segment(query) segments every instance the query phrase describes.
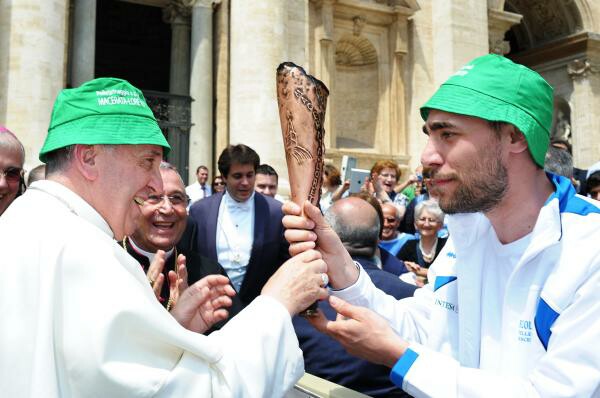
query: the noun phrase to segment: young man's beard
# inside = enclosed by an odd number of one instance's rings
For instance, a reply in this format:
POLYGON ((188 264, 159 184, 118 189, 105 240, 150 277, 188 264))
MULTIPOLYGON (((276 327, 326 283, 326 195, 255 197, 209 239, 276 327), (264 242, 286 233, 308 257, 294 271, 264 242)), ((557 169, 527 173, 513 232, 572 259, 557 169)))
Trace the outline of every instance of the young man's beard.
MULTIPOLYGON (((463 167, 462 169, 468 172, 460 176, 457 172, 445 177, 450 177, 460 184, 452 195, 436 195, 436 191, 442 193, 436 189, 435 185, 431 187, 431 194, 438 199, 440 207, 446 214, 481 212, 488 212, 498 205, 504 197, 508 189, 508 175, 506 167, 502 163, 499 152, 495 151, 489 151, 490 153, 484 154, 479 161, 474 162, 472 166, 463 167)), ((440 178, 435 171, 432 171, 432 178, 440 178)))

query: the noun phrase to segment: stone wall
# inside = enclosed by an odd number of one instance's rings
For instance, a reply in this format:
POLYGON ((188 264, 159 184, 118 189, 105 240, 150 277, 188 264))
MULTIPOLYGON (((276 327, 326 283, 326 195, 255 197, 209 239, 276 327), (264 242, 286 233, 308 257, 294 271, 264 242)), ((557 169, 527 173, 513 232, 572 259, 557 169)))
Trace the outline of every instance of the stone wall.
POLYGON ((8 36, 8 48, 3 46, 2 62, 7 58, 8 64, 3 63, 0 69, 0 124, 4 124, 20 138, 26 150, 26 168, 30 169, 39 163, 37 157, 46 135, 53 103, 58 92, 65 86, 66 76, 66 60, 68 5, 68 0, 21 0, 12 2, 3 1, 0 14, 8 17, 11 23, 1 20, 0 34, 2 42, 6 44, 8 36))

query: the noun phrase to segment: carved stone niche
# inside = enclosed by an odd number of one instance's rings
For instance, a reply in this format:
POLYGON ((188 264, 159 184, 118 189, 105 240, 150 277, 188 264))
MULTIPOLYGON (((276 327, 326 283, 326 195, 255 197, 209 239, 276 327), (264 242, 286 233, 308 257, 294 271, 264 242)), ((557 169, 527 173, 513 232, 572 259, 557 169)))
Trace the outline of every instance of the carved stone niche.
POLYGON ((405 164, 406 140, 406 127, 404 79, 404 57, 408 50, 408 18, 420 8, 415 0, 378 1, 374 0, 313 0, 314 14, 317 19, 312 25, 315 29, 315 55, 316 75, 328 83, 331 93, 326 125, 328 158, 337 159, 345 154, 361 157, 395 158, 405 164))

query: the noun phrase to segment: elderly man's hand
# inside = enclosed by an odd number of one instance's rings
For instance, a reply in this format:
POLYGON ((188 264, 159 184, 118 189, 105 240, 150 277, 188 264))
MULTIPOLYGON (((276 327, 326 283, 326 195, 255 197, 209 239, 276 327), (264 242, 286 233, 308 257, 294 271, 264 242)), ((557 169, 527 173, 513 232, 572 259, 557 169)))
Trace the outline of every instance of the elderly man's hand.
POLYGON ((186 264, 186 260, 185 255, 179 254, 176 261, 176 268, 177 272, 172 270, 168 272, 170 294, 167 309, 168 310, 172 309, 178 302, 179 298, 188 287, 188 277, 186 264))
POLYGON ((158 250, 148 268, 146 275, 157 298, 160 299, 161 290, 164 283, 164 276, 162 272, 165 264, 165 258, 166 256, 164 250, 158 250))
POLYGON ((357 281, 358 271, 353 261, 337 235, 324 219, 319 209, 306 200, 303 207, 304 215, 302 217, 302 208, 293 202, 286 202, 283 206, 284 217, 283 224, 286 229, 285 236, 290 244, 289 252, 292 256, 310 249, 316 249, 321 253, 323 260, 327 263, 330 285, 337 289, 345 288, 357 281))
POLYGON ((229 283, 229 279, 222 275, 208 275, 192 285, 183 292, 179 298, 177 304, 171 311, 172 316, 184 327, 194 332, 203 333, 216 323, 228 317, 228 311, 223 307, 229 307, 232 303, 231 297, 235 296, 235 291, 229 283))
POLYGON ((287 308, 291 315, 294 315, 310 306, 314 302, 320 299, 324 299, 328 296, 328 292, 324 285, 323 276, 327 271, 327 267, 319 252, 314 250, 308 250, 297 255, 286 261, 268 281, 263 288, 261 294, 271 296, 280 302, 287 308))
POLYGON ((404 353, 409 344, 401 338, 391 329, 386 320, 373 312, 363 307, 354 306, 336 297, 331 296, 329 301, 334 310, 338 313, 336 321, 329 321, 320 310, 318 316, 308 318, 309 322, 318 330, 327 334, 338 341, 350 354, 364 359, 373 363, 384 365, 391 368, 404 353))

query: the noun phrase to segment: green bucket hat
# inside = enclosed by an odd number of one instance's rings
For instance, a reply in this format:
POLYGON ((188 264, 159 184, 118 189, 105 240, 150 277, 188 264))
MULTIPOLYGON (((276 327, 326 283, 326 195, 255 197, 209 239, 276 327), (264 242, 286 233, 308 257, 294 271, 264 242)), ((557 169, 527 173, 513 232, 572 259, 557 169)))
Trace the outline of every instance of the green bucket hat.
POLYGON ((485 120, 507 122, 517 127, 524 135, 527 141, 529 150, 536 164, 543 168, 545 156, 549 144, 553 107, 553 89, 539 74, 528 68, 499 55, 489 54, 474 59, 449 78, 420 109, 422 118, 426 121, 430 110, 434 109, 457 114, 477 117, 485 120))
POLYGON ((47 137, 39 155, 41 162, 46 162, 46 154, 54 150, 75 144, 84 144, 88 145, 101 144, 146 144, 162 146, 166 155, 170 148, 152 112, 148 106, 141 91, 125 80, 114 78, 99 78, 87 82, 77 88, 62 90, 55 101, 47 137))

